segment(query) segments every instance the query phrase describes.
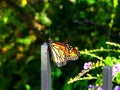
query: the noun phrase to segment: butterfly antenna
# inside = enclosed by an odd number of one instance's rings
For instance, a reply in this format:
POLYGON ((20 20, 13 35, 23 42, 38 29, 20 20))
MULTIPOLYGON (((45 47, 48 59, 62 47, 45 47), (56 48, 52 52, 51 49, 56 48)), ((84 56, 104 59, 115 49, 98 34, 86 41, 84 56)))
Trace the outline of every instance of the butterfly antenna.
POLYGON ((50 44, 52 42, 51 35, 51 30, 49 28, 49 39, 48 40, 50 44))
POLYGON ((52 41, 51 37, 50 39, 49 37, 49 43, 53 42, 52 41))

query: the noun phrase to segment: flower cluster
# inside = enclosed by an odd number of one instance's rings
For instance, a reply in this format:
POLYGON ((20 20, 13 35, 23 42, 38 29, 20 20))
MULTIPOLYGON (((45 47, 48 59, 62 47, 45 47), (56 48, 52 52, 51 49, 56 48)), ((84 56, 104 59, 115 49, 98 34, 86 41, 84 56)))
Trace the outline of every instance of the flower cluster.
POLYGON ((112 69, 112 76, 115 77, 116 76, 119 71, 120 73, 120 64, 118 62, 116 65, 115 63, 112 69))
MULTIPOLYGON (((101 86, 94 86, 90 84, 89 87, 89 89, 87 90, 103 90, 101 86)), ((115 85, 114 90, 120 90, 120 86, 116 86, 115 85)))
POLYGON ((114 90, 120 90, 120 86, 116 86, 115 85, 114 90))
POLYGON ((103 90, 101 86, 94 86, 90 84, 89 87, 89 89, 87 90, 103 90))
POLYGON ((84 66, 84 70, 87 69, 89 69, 91 66, 92 62, 87 62, 89 63, 85 63, 84 66))

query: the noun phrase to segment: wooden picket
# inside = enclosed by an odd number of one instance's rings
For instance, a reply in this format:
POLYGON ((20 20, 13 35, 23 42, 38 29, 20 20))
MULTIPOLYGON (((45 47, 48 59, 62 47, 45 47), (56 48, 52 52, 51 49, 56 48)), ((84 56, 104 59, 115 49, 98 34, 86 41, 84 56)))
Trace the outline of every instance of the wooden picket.
POLYGON ((112 90, 112 68, 109 66, 105 66, 103 70, 103 90, 112 90))
POLYGON ((41 90, 51 90, 51 68, 49 56, 48 47, 47 43, 44 43, 41 47, 41 90))

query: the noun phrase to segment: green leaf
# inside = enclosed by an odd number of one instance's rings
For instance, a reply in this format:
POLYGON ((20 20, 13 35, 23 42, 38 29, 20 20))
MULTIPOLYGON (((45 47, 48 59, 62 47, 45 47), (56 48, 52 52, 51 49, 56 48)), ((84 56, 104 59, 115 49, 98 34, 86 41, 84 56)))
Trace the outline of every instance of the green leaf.
POLYGON ((57 68, 56 71, 56 76, 59 77, 63 74, 62 73, 61 70, 57 68))
POLYGON ((116 78, 117 83, 120 84, 120 72, 118 72, 116 78))

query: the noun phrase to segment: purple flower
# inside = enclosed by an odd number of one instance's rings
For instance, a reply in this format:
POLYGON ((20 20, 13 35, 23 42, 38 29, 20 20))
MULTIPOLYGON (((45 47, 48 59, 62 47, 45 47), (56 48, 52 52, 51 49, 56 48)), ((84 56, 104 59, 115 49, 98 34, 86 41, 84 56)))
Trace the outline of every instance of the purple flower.
POLYGON ((93 85, 90 84, 89 87, 91 90, 93 87, 93 85))
POLYGON ((94 86, 90 84, 89 86, 89 90, 93 90, 94 88, 94 86))
POLYGON ((117 63, 116 65, 115 63, 112 69, 112 76, 116 77, 114 76, 116 76, 119 71, 120 73, 120 64, 117 63))
POLYGON ((120 90, 120 86, 116 86, 115 85, 114 90, 120 90))
POLYGON ((103 90, 102 87, 99 86, 97 89, 98 90, 103 90))
POLYGON ((84 69, 89 69, 91 66, 92 62, 89 62, 84 64, 84 69))
POLYGON ((101 86, 94 86, 90 84, 89 86, 89 90, 103 90, 101 86))

